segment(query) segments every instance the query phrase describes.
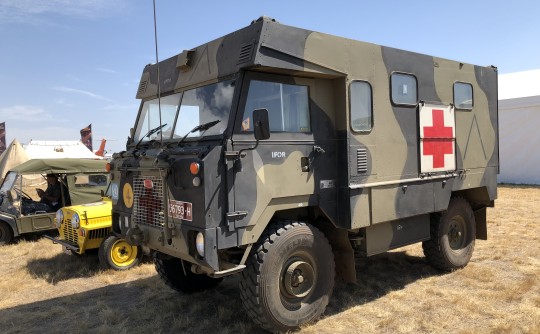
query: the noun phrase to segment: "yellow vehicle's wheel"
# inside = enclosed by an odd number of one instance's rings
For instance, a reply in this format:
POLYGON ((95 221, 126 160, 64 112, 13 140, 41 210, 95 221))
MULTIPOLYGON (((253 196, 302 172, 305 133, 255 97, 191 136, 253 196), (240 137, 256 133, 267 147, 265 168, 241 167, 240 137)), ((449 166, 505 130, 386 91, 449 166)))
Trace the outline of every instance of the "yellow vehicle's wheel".
POLYGON ((138 265, 143 254, 140 247, 130 245, 126 241, 111 234, 104 239, 99 249, 99 259, 100 263, 103 268, 111 268, 115 270, 126 270, 138 265))

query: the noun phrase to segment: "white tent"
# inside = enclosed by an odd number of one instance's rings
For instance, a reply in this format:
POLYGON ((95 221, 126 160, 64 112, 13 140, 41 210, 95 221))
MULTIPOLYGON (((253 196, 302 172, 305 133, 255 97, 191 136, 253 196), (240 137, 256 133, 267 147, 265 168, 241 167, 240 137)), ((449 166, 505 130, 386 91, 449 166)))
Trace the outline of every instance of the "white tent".
POLYGON ((103 157, 98 156, 91 152, 81 141, 39 141, 31 140, 28 144, 24 145, 25 151, 31 159, 50 158, 76 158, 99 159, 103 159, 103 157))
POLYGON ((11 168, 15 167, 24 162, 30 159, 28 155, 25 151, 23 147, 17 139, 14 139, 8 146, 4 152, 0 156, 0 180, 4 180, 3 179, 5 175, 11 168))
POLYGON ((540 70, 536 70, 499 75, 499 109, 500 169, 499 182, 523 184, 540 184, 540 150, 538 146, 540 142, 540 84, 540 70))

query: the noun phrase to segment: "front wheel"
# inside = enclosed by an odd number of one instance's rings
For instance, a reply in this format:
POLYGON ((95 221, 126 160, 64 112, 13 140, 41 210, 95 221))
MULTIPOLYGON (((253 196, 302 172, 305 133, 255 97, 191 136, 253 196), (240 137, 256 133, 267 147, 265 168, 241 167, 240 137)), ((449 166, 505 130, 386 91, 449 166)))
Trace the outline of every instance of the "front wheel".
POLYGON ((0 246, 8 244, 12 242, 13 240, 13 231, 10 226, 6 223, 4 222, 0 222, 0 246))
POLYGON ((466 266, 471 259, 474 248, 476 236, 476 226, 474 214, 468 201, 463 198, 451 198, 447 211, 441 214, 432 215, 430 229, 431 239, 423 242, 423 251, 429 263, 434 267, 443 271, 452 271, 466 266))
POLYGON ((111 234, 102 241, 98 252, 98 256, 100 264, 104 269, 109 268, 116 270, 127 270, 139 264, 143 254, 139 246, 133 246, 127 243, 126 240, 119 238, 112 234, 111 234))
POLYGON ((178 258, 175 258, 156 251, 153 256, 155 267, 160 277, 165 283, 167 285, 173 289, 188 294, 208 290, 216 287, 224 278, 215 278, 202 274, 196 274, 191 271, 189 263, 178 258))
POLYGON ((296 329, 301 325, 317 319, 325 310, 333 291, 335 275, 335 265, 332 250, 325 236, 316 228, 301 222, 278 222, 270 226, 253 248, 242 276, 240 284, 241 299, 248 314, 258 325, 270 331, 288 331, 296 329))

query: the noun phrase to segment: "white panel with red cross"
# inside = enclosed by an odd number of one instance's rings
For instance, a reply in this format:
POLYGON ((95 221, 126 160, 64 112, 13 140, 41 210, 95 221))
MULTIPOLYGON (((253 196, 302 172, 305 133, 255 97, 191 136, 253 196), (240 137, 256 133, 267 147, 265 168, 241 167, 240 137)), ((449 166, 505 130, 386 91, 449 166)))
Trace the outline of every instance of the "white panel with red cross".
POLYGON ((421 173, 451 171, 456 170, 455 145, 455 119, 454 108, 451 106, 443 105, 421 104, 419 110, 420 153, 421 173))

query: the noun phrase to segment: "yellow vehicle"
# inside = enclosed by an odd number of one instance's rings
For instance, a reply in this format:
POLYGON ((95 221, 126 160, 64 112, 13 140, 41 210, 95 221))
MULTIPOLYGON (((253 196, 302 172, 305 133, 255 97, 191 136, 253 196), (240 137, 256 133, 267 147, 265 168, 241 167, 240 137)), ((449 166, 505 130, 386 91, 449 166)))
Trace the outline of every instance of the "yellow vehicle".
POLYGON ((101 267, 105 269, 110 268, 117 270, 127 270, 137 265, 141 260, 143 253, 140 247, 129 245, 124 239, 116 237, 112 232, 112 227, 111 215, 112 205, 110 197, 104 196, 101 201, 87 204, 77 205, 62 208, 57 211, 56 216, 56 225, 59 231, 59 238, 47 237, 55 243, 61 244, 65 253, 70 254, 82 255, 92 250, 98 249, 98 256, 101 267))

